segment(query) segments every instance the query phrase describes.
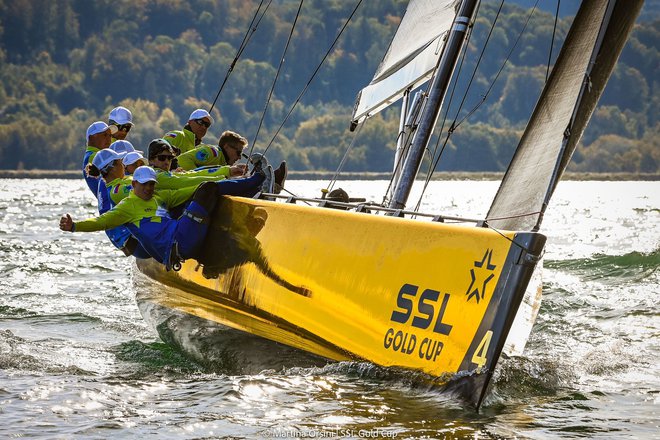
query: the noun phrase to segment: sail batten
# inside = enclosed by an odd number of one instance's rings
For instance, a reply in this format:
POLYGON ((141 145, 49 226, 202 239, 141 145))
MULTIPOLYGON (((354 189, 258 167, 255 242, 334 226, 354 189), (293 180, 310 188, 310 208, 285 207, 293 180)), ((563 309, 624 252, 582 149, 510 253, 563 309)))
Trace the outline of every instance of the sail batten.
POLYGON ((549 199, 572 155, 610 75, 644 0, 611 1, 595 0, 585 0, 578 11, 552 72, 538 102, 487 216, 488 224, 493 228, 512 230, 532 230, 538 228, 549 199))
POLYGON ((370 84, 359 93, 353 116, 354 122, 359 122, 385 108, 400 98, 406 90, 418 87, 430 78, 439 60, 446 35, 452 26, 459 0, 411 0, 392 41, 370 84))

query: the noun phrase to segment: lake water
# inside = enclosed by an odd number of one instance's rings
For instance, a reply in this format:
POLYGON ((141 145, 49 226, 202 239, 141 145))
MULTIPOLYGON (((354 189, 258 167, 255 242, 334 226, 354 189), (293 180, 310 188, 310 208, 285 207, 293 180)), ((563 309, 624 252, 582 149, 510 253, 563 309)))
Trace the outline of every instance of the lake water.
MULTIPOLYGON (((561 182, 544 221, 543 232, 549 236, 545 258, 543 305, 523 357, 501 361, 490 392, 479 414, 453 398, 416 384, 407 377, 366 363, 332 363, 310 366, 306 359, 292 354, 285 366, 238 375, 217 362, 201 359, 162 342, 141 316, 136 305, 132 263, 112 247, 103 233, 71 234, 58 231, 58 217, 67 211, 76 219, 96 214, 93 199, 81 180, 13 180, 0 181, 0 438, 220 438, 243 439, 274 438, 462 438, 479 439, 502 438, 660 438, 660 269, 660 182, 561 182)), ((423 211, 468 217, 483 217, 498 186, 496 182, 437 182, 432 182, 423 201, 423 211)), ((339 182, 350 194, 380 201, 385 182, 339 182)), ((291 181, 286 187, 298 195, 318 195, 325 182, 291 181)), ((259 354, 267 363, 274 354, 264 350, 259 354)))

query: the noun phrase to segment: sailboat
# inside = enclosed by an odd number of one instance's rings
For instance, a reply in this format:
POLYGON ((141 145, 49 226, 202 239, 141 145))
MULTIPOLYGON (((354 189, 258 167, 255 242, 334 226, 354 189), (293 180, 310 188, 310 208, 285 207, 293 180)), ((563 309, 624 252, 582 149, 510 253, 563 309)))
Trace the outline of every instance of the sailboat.
POLYGON ((388 50, 371 83, 359 93, 352 121, 354 128, 394 102, 402 101, 402 128, 409 142, 399 142, 394 163, 395 184, 386 205, 264 194, 257 198, 224 197, 214 212, 202 257, 184 262, 179 271, 168 271, 154 260, 137 260, 138 271, 173 289, 158 289, 140 299, 142 311, 154 304, 218 323, 230 331, 243 332, 303 350, 333 361, 355 360, 422 373, 436 384, 453 386, 477 409, 482 403, 501 354, 520 354, 538 311, 541 290, 534 274, 544 253, 546 238, 540 231, 543 215, 602 92, 644 0, 587 0, 583 1, 485 219, 466 219, 406 210, 406 203, 443 103, 458 60, 478 8, 478 0, 411 0, 388 50), (428 83, 420 98, 410 99, 410 91, 428 83))

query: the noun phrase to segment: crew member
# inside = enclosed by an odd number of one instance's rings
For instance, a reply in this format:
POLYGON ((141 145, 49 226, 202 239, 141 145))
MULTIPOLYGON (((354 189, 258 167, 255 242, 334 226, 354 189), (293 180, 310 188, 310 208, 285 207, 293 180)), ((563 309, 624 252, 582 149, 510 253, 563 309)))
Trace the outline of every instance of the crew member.
POLYGON ((117 131, 113 138, 113 142, 116 140, 125 140, 127 136, 133 125, 132 120, 132 115, 131 111, 126 108, 122 106, 118 106, 111 110, 109 114, 108 125, 113 125, 117 127, 117 131))
POLYGON ((196 168, 207 166, 216 166, 233 165, 240 159, 243 152, 248 143, 247 139, 239 134, 232 131, 224 131, 220 137, 217 147, 203 144, 178 156, 178 165, 185 170, 192 170, 196 168))
POLYGON ((201 144, 203 138, 206 134, 208 129, 214 121, 209 112, 203 109, 195 109, 190 115, 188 121, 182 130, 171 131, 165 134, 163 138, 171 145, 178 150, 177 155, 182 154, 193 149, 201 144))
POLYGON ((195 258, 206 235, 209 221, 209 214, 213 209, 220 195, 253 196, 259 189, 264 180, 264 175, 260 170, 249 178, 237 180, 225 180, 218 182, 207 182, 196 188, 192 187, 176 190, 162 190, 155 193, 157 180, 155 171, 151 167, 143 166, 135 170, 132 183, 133 189, 125 199, 108 211, 98 217, 75 222, 68 213, 60 218, 60 229, 73 232, 90 232, 110 229, 122 225, 126 225, 134 237, 139 241, 149 254, 168 268, 176 267, 182 259, 195 258), (170 217, 168 210, 188 200, 192 195, 192 200, 178 220, 170 217))
POLYGON ((133 173, 138 167, 143 166, 148 164, 146 159, 142 155, 139 151, 133 151, 135 152, 130 152, 125 155, 122 161, 124 166, 126 175, 132 175, 133 173))
POLYGON ((192 186, 197 187, 201 182, 208 181, 216 181, 232 177, 238 177, 243 176, 246 170, 245 165, 237 166, 228 166, 209 168, 197 171, 187 172, 174 172, 170 171, 172 162, 176 156, 172 146, 163 139, 153 139, 149 145, 148 152, 149 165, 156 169, 159 189, 178 189, 192 186))
MULTIPOLYGON (((131 180, 125 178, 122 160, 123 155, 116 152, 110 148, 99 151, 96 155, 88 169, 88 174, 93 177, 100 177, 96 197, 97 197, 99 214, 105 213, 127 196, 131 189, 131 180)), ((115 247, 119 249, 127 256, 133 255, 137 258, 149 258, 150 256, 132 235, 126 226, 122 225, 105 231, 108 237, 115 247)))
POLYGON ((99 179, 88 175, 86 171, 87 167, 91 164, 94 157, 99 151, 110 147, 112 134, 117 132, 116 126, 108 126, 104 121, 96 121, 89 126, 86 132, 86 138, 87 144, 82 163, 82 173, 88 187, 92 193, 96 196, 98 187, 99 179))
MULTIPOLYGON (((244 150, 247 146, 248 142, 246 138, 235 132, 227 130, 223 132, 218 142, 218 147, 203 144, 187 152, 180 155, 176 158, 179 167, 185 170, 194 170, 202 167, 230 165, 236 165, 236 162, 241 159, 244 150)), ((274 170, 274 178, 276 183, 273 189, 274 193, 279 193, 287 176, 287 169, 286 162, 282 161, 279 167, 274 170)))

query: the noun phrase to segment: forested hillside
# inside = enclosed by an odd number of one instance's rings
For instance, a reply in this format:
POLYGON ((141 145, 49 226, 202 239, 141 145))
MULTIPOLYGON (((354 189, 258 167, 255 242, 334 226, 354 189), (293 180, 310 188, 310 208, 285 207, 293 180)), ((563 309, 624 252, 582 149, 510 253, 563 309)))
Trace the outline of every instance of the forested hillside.
MULTIPOLYGON (((151 139, 182 126, 193 108, 210 108, 247 31, 259 4, 257 0, 0 0, 0 169, 76 169, 83 155, 86 127, 95 120, 106 120, 109 110, 120 104, 133 110, 135 126, 128 139, 143 150, 151 139)), ((505 169, 546 77, 548 58, 555 59, 573 17, 560 16, 550 57, 555 16, 546 10, 536 10, 519 41, 507 59, 530 11, 515 4, 505 6, 492 33, 484 56, 467 93, 466 88, 493 22, 499 2, 483 1, 449 114, 452 121, 457 104, 466 96, 458 120, 477 107, 446 144, 439 170, 494 171, 505 169)), ((292 0, 274 0, 258 24, 212 111, 216 121, 205 141, 213 144, 225 128, 241 132, 260 150, 266 148, 353 9, 357 1, 339 0, 305 0, 263 122, 262 115, 300 2, 292 0)), ((407 2, 400 0, 364 1, 268 151, 273 160, 287 157, 293 170, 334 170, 354 138, 347 130, 355 95, 369 82, 393 34, 407 2)), ((660 21, 639 20, 570 166, 573 170, 603 172, 657 172, 660 164, 660 82, 660 21)), ((390 169, 399 118, 397 107, 372 118, 359 133, 346 162, 345 170, 385 171, 390 169)))

